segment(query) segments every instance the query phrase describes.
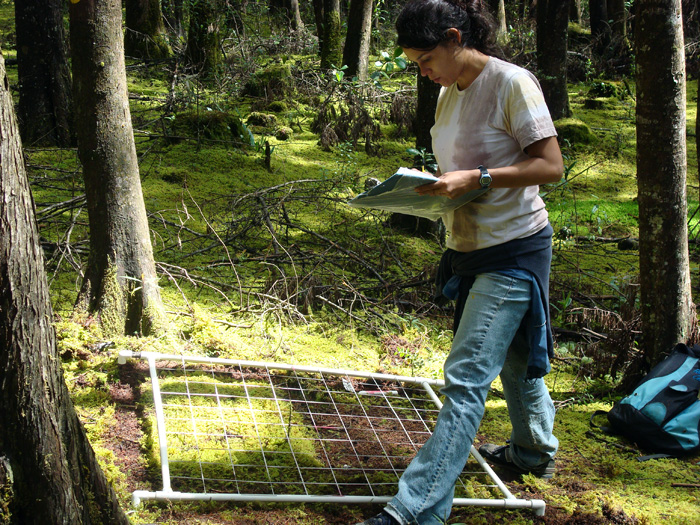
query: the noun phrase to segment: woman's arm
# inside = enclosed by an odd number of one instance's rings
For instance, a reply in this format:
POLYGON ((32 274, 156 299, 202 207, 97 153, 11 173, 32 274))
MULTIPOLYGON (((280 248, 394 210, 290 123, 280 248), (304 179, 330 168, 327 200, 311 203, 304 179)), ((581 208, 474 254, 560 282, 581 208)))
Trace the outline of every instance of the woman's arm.
MULTIPOLYGON (((563 173, 563 161, 556 137, 550 137, 538 141, 530 145, 525 151, 530 158, 511 166, 496 168, 485 166, 488 170, 492 177, 491 188, 513 188, 545 184, 559 181, 563 173)), ((480 170, 475 167, 474 169, 453 171, 441 174, 439 180, 433 183, 419 186, 415 190, 421 195, 438 195, 456 198, 471 190, 479 189, 480 170)))

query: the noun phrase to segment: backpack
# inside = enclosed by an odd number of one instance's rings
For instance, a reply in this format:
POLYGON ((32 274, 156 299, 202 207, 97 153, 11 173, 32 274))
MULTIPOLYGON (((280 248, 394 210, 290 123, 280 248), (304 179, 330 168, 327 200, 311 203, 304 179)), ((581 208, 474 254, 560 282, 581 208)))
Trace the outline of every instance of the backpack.
MULTIPOLYGON (((606 415, 611 428, 601 428, 605 431, 625 436, 649 452, 677 456, 691 454, 700 451, 700 400, 698 396, 700 389, 700 346, 696 345, 689 347, 683 344, 677 344, 668 357, 653 368, 636 387, 632 393, 614 405, 606 415)), ((606 412, 597 411, 591 419, 597 415, 606 412)))

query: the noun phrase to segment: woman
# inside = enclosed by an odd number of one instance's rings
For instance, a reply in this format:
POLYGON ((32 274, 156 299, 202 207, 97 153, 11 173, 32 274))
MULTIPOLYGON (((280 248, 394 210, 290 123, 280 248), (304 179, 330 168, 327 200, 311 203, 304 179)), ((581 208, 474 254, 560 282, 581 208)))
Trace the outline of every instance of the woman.
POLYGON ((397 19, 398 42, 407 57, 419 66, 421 74, 442 85, 432 130, 433 148, 440 170, 439 181, 417 188, 418 194, 457 197, 476 188, 490 188, 484 195, 443 217, 449 235, 438 273, 438 294, 457 299, 453 345, 444 367, 444 404, 431 437, 418 453, 399 481, 399 492, 380 514, 362 523, 368 525, 445 523, 450 513, 456 479, 464 467, 483 414, 486 397, 492 381, 500 374, 512 424, 508 446, 482 445, 478 451, 490 462, 521 474, 526 473, 552 478, 558 441, 553 435, 554 407, 542 377, 549 371, 552 343, 548 311, 548 289, 552 231, 538 185, 558 181, 563 173, 563 163, 552 122, 536 78, 525 70, 498 58, 493 24, 481 0, 413 0, 406 5, 397 19))

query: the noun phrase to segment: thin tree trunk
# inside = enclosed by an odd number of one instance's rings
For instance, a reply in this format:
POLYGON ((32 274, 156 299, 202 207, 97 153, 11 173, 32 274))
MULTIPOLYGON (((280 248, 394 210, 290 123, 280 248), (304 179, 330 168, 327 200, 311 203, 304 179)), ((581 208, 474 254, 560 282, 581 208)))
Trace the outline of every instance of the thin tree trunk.
POLYGON ((686 164, 686 100, 684 51, 680 0, 637 0, 635 34, 637 65, 636 83, 637 101, 637 167, 640 243, 640 284, 643 344, 644 353, 650 365, 654 364, 678 342, 686 342, 696 330, 695 307, 692 303, 687 235, 686 164))
POLYGON ((316 32, 319 44, 319 56, 323 55, 324 44, 323 40, 324 32, 324 0, 313 0, 314 15, 316 28, 316 32))
POLYGON ((63 377, 60 358, 56 349, 51 308, 43 259, 23 157, 3 60, 0 55, 0 214, 0 422, 0 464, 10 485, 2 484, 2 503, 7 505, 10 525, 97 524, 128 524, 127 519, 97 462, 84 430, 76 414, 63 377))
POLYGON ((611 37, 611 33, 610 26, 608 21, 607 6, 606 0, 589 0, 589 9, 591 33, 592 39, 594 43, 593 49, 596 54, 601 55, 610 43, 611 37))
POLYGON ((346 75, 350 78, 357 76, 360 81, 367 81, 368 73, 368 66, 369 52, 372 22, 372 8, 373 0, 352 0, 350 4, 346 39, 343 54, 343 65, 347 65, 346 75))
POLYGON ((159 330, 164 324, 163 310, 155 269, 132 129, 127 89, 121 26, 121 0, 82 0, 70 6, 70 24, 76 116, 81 125, 78 129, 78 152, 83 166, 90 230, 90 253, 84 281, 79 296, 78 306, 99 315, 103 328, 108 333, 148 333, 159 330))
POLYGON ((324 17, 323 24, 324 28, 323 37, 323 47, 321 51, 321 69, 330 69, 334 66, 340 67, 342 59, 342 41, 340 11, 340 4, 339 0, 324 0, 324 17))
POLYGON ((189 9, 189 26, 186 50, 186 56, 189 66, 204 76, 214 73, 221 62, 222 58, 220 34, 220 0, 192 0, 189 9))
POLYGON ((427 152, 432 152, 432 138, 430 131, 435 122, 435 113, 438 97, 440 90, 440 85, 433 82, 428 77, 424 77, 419 73, 417 76, 417 94, 416 117, 413 127, 416 135, 416 147, 419 149, 424 148, 427 152))
POLYGON ((507 34, 507 28, 506 17, 505 4, 504 0, 489 0, 490 9, 496 21, 498 36, 498 40, 502 41, 507 34))
POLYGON ((44 145, 52 145, 66 147, 73 145, 75 141, 73 129, 72 110, 71 80, 67 57, 66 37, 63 24, 61 0, 24 0, 15 2, 15 20, 19 89, 18 115, 21 133, 25 146, 44 145))
POLYGON ((570 21, 576 23, 580 25, 582 22, 582 11, 581 0, 570 0, 570 12, 569 17, 570 21))
POLYGON ((125 52, 127 56, 139 58, 160 59, 170 57, 171 51, 166 36, 160 0, 125 0, 126 28, 124 39, 125 52))
POLYGON ((567 53, 569 0, 538 0, 537 11, 537 55, 539 79, 551 116, 555 120, 570 116, 567 82, 567 53))

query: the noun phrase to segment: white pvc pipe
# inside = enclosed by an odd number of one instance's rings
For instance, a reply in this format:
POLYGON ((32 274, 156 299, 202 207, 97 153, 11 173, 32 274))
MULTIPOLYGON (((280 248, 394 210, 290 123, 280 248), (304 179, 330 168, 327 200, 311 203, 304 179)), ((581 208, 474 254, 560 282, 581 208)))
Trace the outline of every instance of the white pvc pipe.
MULTIPOLYGON (((283 370, 318 373, 334 375, 346 375, 355 377, 379 379, 379 380, 416 383, 418 378, 407 376, 375 373, 341 369, 295 365, 273 363, 257 361, 241 360, 218 358, 187 356, 186 360, 190 362, 229 365, 238 365, 244 367, 258 367, 283 370)), ((124 350, 119 352, 119 363, 124 364, 127 358, 134 358, 181 361, 184 356, 175 354, 163 354, 151 352, 136 352, 124 350)), ((420 378, 420 382, 424 382, 436 386, 444 386, 444 381, 424 378, 420 378)))
MULTIPOLYGON (((160 501, 227 501, 250 502, 266 502, 289 503, 293 502, 304 503, 328 503, 355 504, 359 503, 380 504, 388 503, 394 497, 386 496, 351 496, 287 495, 245 494, 218 494, 190 493, 157 491, 153 492, 145 491, 134 491, 132 498, 133 505, 138 506, 145 499, 160 501)), ((545 503, 541 500, 505 499, 483 499, 455 498, 452 504, 456 506, 472 506, 493 507, 515 509, 531 509, 539 516, 544 515, 545 503)))
POLYGON ((171 487, 167 446, 167 442, 164 416, 160 390, 155 362, 156 358, 149 354, 148 361, 152 385, 152 389, 156 418, 160 452, 162 477, 163 481, 163 492, 171 492, 171 487))

